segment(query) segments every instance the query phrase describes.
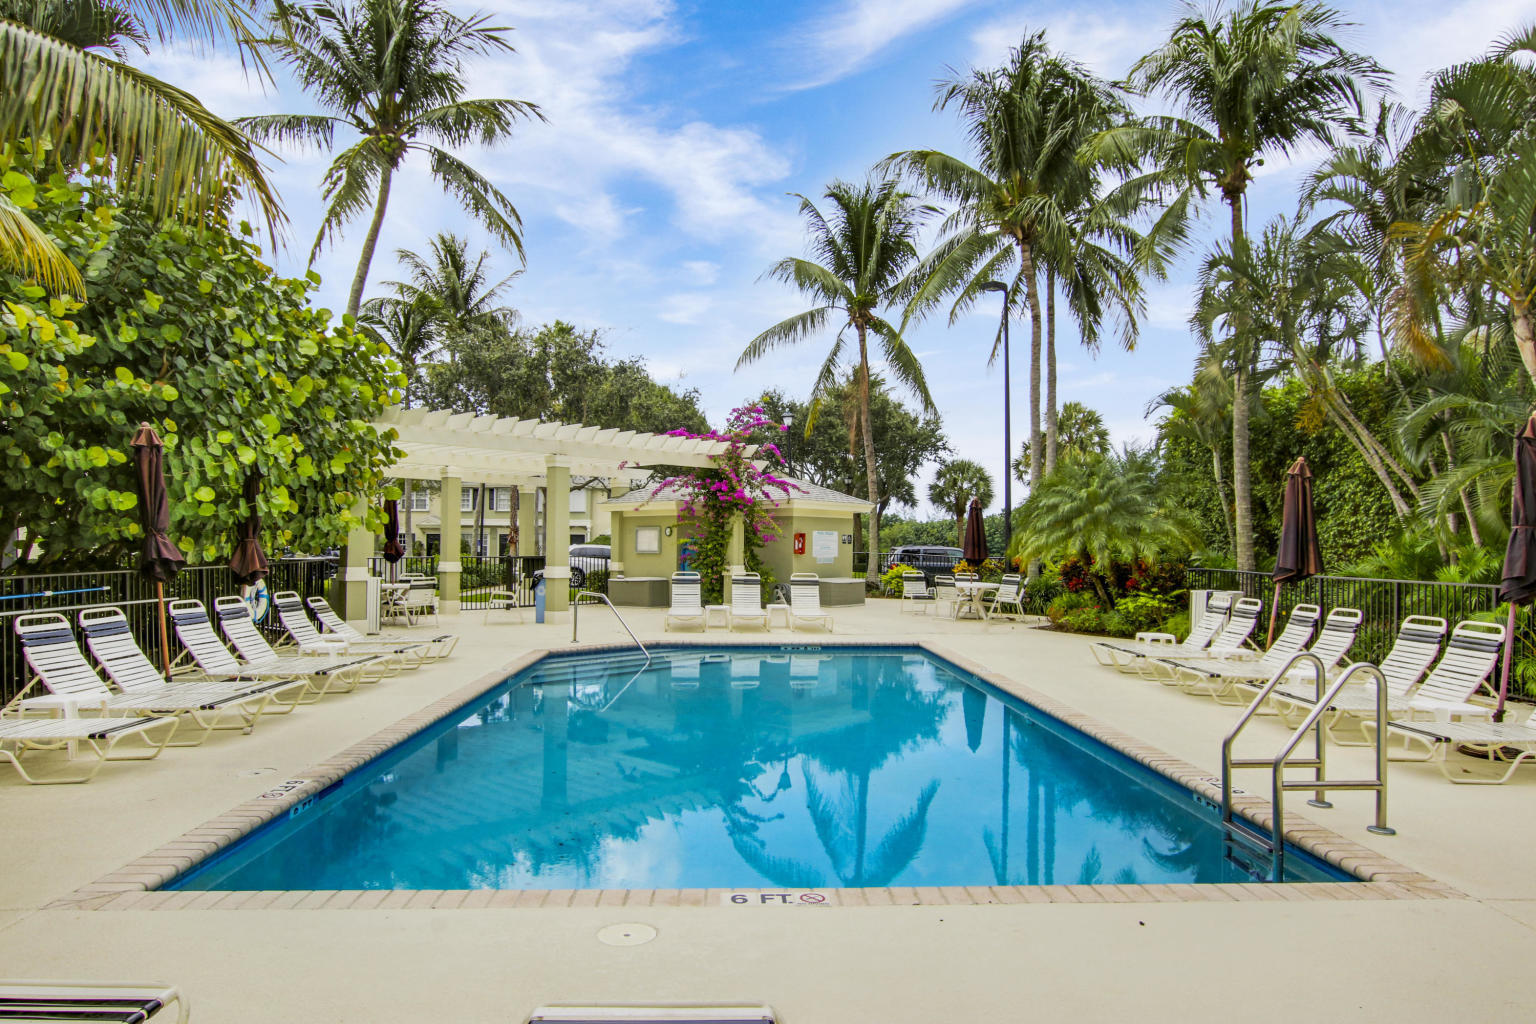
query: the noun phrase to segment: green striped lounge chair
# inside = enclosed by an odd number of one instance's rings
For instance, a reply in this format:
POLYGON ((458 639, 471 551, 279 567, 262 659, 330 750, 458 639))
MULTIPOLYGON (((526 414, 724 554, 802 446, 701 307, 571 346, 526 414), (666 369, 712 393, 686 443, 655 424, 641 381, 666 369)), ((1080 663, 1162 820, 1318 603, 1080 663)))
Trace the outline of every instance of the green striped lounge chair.
POLYGON ((1316 604, 1298 604, 1288 615, 1285 627, 1269 648, 1255 660, 1240 660, 1236 657, 1200 661, 1158 660, 1159 667, 1172 670, 1180 687, 1187 693, 1212 696, 1220 703, 1237 703, 1241 701, 1230 699, 1240 681, 1258 679, 1267 680, 1284 668, 1288 661, 1307 647, 1317 628, 1321 610, 1316 604))
POLYGON ((354 644, 394 645, 419 651, 423 659, 435 661, 443 659, 451 655, 459 639, 456 634, 442 634, 435 636, 416 635, 394 632, 387 632, 374 636, 365 635, 340 617, 323 597, 309 597, 305 602, 314 615, 322 631, 322 637, 333 635, 354 644))
POLYGON ((309 618, 300 595, 293 591, 276 592, 272 598, 272 605, 282 625, 301 653, 333 654, 338 653, 371 655, 391 660, 399 668, 418 668, 424 661, 423 644, 406 645, 386 643, 351 641, 336 635, 322 635, 309 618))
MULTIPOLYGON (((249 734, 263 714, 289 714, 297 705, 297 698, 307 685, 299 678, 259 681, 198 680, 168 682, 139 646, 121 609, 110 608, 90 608, 80 611, 77 622, 85 636, 86 645, 114 685, 126 696, 137 696, 145 700, 173 700, 183 704, 179 712, 205 731, 197 744, 212 730, 237 730, 249 734)), ((192 741, 172 745, 196 745, 192 741)))
POLYGON ((293 663, 293 674, 312 674, 318 671, 345 669, 355 682, 370 683, 398 673, 398 667, 388 660, 370 655, 363 656, 339 654, 326 655, 304 654, 296 650, 281 654, 270 645, 252 618, 248 604, 238 596, 227 595, 215 598, 215 613, 222 631, 242 659, 249 663, 266 667, 274 663, 293 663))
POLYGON ((1209 646, 1226 625, 1236 597, 1230 592, 1220 592, 1210 595, 1204 611, 1183 643, 1174 643, 1171 634, 1141 633, 1135 641, 1101 641, 1090 645, 1090 651, 1099 664, 1126 672, 1144 673, 1143 664, 1146 658, 1189 657, 1204 657, 1209 646), (1160 639, 1151 639, 1166 637, 1166 642, 1160 639))
POLYGON ((234 656, 215 633, 210 618, 201 602, 189 598, 169 602, 167 609, 178 639, 201 673, 209 679, 245 680, 281 680, 298 678, 306 681, 306 693, 295 700, 300 704, 314 703, 326 694, 349 692, 358 686, 359 668, 367 662, 361 659, 330 667, 318 663, 321 659, 284 658, 274 657, 264 662, 243 661, 234 656))

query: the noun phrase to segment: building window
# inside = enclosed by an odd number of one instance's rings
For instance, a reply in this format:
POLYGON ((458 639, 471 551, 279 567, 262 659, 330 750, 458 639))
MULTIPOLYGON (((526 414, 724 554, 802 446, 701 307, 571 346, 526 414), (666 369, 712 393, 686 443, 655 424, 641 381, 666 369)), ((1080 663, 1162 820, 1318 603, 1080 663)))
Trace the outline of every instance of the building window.
POLYGON ((585 513, 587 510, 587 491, 583 489, 570 492, 570 500, 569 511, 574 512, 585 513))
POLYGON ((635 528, 635 554, 639 555, 646 554, 660 554, 661 534, 660 526, 645 526, 635 528))
POLYGON ((461 490, 460 499, 460 512, 471 512, 475 510, 476 504, 475 505, 477 491, 468 487, 461 490))
POLYGON ((410 495, 409 503, 409 507, 412 512, 425 512, 429 510, 430 494, 424 490, 413 488, 410 495))

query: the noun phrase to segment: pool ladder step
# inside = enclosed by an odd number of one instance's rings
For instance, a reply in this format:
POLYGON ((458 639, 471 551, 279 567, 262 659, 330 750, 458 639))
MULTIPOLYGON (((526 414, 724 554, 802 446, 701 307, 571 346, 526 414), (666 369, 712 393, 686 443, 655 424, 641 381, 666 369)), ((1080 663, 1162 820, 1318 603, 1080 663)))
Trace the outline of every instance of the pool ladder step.
POLYGON ((1363 662, 1350 665, 1331 685, 1327 683, 1327 669, 1316 655, 1303 651, 1294 656, 1262 687, 1222 744, 1222 821, 1226 835, 1225 847, 1229 855, 1245 846, 1269 857, 1267 874, 1271 881, 1280 881, 1284 873, 1285 844, 1284 793, 1289 790, 1312 790, 1311 806, 1325 808, 1333 806, 1324 798, 1329 789, 1368 790, 1376 793, 1376 817, 1368 831, 1389 836, 1396 832, 1387 826, 1387 690, 1385 678, 1376 666, 1363 662), (1327 736, 1323 719, 1342 689, 1357 675, 1373 677, 1376 700, 1377 747, 1376 774, 1374 779, 1329 779, 1326 774, 1327 736), (1272 758, 1233 758, 1233 748, 1238 737, 1284 679, 1301 663, 1312 669, 1316 695, 1309 713, 1272 758), (1232 775, 1235 768, 1263 768, 1271 773, 1271 825, 1268 835, 1234 813, 1232 775), (1312 769, 1313 778, 1289 780, 1283 776, 1287 766, 1312 769), (1308 733, 1313 735, 1313 755, 1302 759, 1293 756, 1308 733))

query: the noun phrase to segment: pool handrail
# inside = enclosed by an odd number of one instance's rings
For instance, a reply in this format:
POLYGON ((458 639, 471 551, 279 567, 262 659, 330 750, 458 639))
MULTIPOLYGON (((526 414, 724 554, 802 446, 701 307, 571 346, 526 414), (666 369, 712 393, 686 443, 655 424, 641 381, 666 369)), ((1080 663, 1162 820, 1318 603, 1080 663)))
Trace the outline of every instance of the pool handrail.
POLYGON ((571 602, 572 618, 572 643, 578 643, 579 608, 584 598, 600 601, 608 606, 626 632, 645 656, 647 666, 651 663, 652 657, 649 651, 636 635, 610 600, 607 595, 597 592, 583 590, 578 592, 571 602))

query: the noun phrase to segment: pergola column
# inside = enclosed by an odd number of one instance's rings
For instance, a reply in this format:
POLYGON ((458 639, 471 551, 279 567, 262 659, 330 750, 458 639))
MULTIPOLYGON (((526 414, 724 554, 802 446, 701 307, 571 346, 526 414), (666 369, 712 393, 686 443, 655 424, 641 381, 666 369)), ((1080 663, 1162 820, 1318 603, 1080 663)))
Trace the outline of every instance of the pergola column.
POLYGON ((546 497, 545 520, 546 544, 544 576, 546 580, 545 611, 563 611, 569 608, 569 535, 570 478, 569 459, 559 456, 547 456, 546 461, 546 497))
POLYGON ((731 521, 731 534, 727 550, 724 589, 725 600, 728 604, 730 599, 731 577, 746 571, 745 558, 744 520, 740 514, 733 514, 731 521))
POLYGON ((538 539, 537 534, 537 487, 518 487, 519 496, 517 517, 518 525, 518 547, 515 554, 522 556, 532 556, 537 554, 538 539))
POLYGON ((625 552, 624 535, 624 519, 622 511, 615 509, 610 514, 610 555, 609 568, 610 574, 618 574, 623 572, 625 552))
POLYGON ((460 608, 461 536, 461 502, 462 480, 459 469, 446 467, 442 470, 440 501, 440 548, 437 571, 440 612, 450 614, 458 612, 460 608))
POLYGON ((352 624, 364 623, 367 618, 367 580, 369 576, 369 561, 374 549, 374 534, 366 528, 367 502, 360 499, 350 509, 356 521, 349 527, 342 550, 333 597, 339 604, 338 613, 352 624))

